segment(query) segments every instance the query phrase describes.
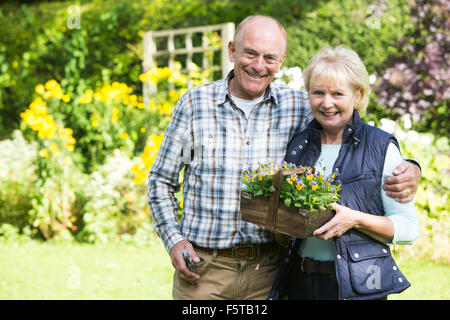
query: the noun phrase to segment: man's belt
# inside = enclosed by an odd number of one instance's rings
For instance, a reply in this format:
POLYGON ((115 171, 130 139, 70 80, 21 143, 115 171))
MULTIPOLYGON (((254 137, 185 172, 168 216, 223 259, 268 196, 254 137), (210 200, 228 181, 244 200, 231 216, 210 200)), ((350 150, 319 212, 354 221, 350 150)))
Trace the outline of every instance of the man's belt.
POLYGON ((207 248, 198 246, 193 244, 194 249, 200 250, 208 254, 212 255, 216 252, 217 256, 231 258, 237 261, 249 261, 253 260, 266 251, 273 250, 276 246, 276 242, 269 242, 271 243, 257 244, 242 244, 235 246, 231 248, 221 249, 207 248))

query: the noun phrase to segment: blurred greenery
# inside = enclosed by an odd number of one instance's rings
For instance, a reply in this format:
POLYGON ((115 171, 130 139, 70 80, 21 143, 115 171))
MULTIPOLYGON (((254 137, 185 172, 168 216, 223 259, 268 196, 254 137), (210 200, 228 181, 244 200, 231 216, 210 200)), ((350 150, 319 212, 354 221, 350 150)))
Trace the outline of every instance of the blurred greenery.
MULTIPOLYGON (((7 137, 19 124, 19 115, 30 102, 36 84, 52 79, 61 83, 63 91, 81 95, 88 87, 92 88, 106 82, 116 81, 128 84, 138 96, 142 93, 142 87, 138 80, 142 67, 143 54, 142 41, 143 31, 157 30, 232 22, 237 24, 249 14, 264 14, 274 16, 286 26, 289 40, 286 67, 298 66, 304 68, 310 56, 324 45, 347 45, 359 52, 370 73, 376 73, 379 66, 390 57, 399 52, 395 42, 413 28, 407 3, 400 0, 388 1, 379 18, 371 6, 377 2, 366 0, 326 1, 270 0, 249 1, 227 0, 181 0, 175 1, 153 0, 116 1, 110 0, 78 1, 80 12, 80 28, 73 28, 72 22, 74 13, 70 9, 74 1, 38 2, 27 5, 13 2, 0 5, 0 23, 9 27, 0 29, 0 137, 7 137)), ((369 109, 379 119, 384 111, 373 102, 369 109)))

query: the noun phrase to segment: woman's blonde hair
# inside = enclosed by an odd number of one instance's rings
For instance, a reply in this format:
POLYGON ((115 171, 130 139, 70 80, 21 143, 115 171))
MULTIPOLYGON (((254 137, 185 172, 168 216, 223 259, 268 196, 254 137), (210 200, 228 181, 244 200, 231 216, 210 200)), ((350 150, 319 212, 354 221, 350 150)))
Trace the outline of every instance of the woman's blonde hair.
POLYGON ((360 90, 361 96, 359 103, 354 107, 362 116, 365 112, 368 104, 370 91, 369 75, 363 63, 357 53, 352 50, 339 46, 335 48, 323 48, 316 54, 313 57, 303 73, 303 75, 306 89, 309 93, 312 83, 318 75, 321 79, 339 81, 346 80, 355 90, 360 90))

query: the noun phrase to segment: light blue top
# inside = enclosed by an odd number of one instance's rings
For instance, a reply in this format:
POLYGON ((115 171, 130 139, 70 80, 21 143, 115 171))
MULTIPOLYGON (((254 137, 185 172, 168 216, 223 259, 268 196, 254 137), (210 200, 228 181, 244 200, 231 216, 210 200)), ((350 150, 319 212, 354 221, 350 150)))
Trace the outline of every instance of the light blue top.
MULTIPOLYGON (((417 213, 413 201, 406 203, 401 203, 396 201, 392 198, 388 197, 383 189, 384 181, 385 177, 393 176, 392 172, 403 160, 397 147, 391 143, 387 150, 383 172, 381 191, 382 198, 385 215, 392 221, 394 228, 393 244, 412 244, 419 235, 419 225, 417 213)), ((303 257, 308 257, 316 260, 325 261, 334 260, 334 243, 332 239, 326 240, 322 240, 315 237, 309 237, 303 240, 299 249, 299 255, 303 257)), ((334 163, 337 159, 341 145, 328 145, 322 144, 322 151, 315 165, 316 170, 320 171, 324 175, 331 175, 334 163)))

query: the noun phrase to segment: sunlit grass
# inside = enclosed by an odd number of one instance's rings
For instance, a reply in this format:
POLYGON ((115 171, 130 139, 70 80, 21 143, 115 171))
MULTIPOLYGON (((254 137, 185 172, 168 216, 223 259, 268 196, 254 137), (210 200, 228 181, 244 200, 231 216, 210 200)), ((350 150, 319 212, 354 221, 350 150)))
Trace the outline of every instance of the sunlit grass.
MULTIPOLYGON (((139 248, 129 245, 85 245, 73 243, 57 244, 31 242, 22 244, 0 243, 0 299, 157 299, 172 299, 171 293, 173 270, 169 257, 159 240, 155 240, 149 247, 139 248)), ((391 300, 419 299, 441 299, 448 300, 450 296, 450 266, 443 264, 438 264, 428 260, 402 260, 398 265, 412 285, 402 293, 389 296, 391 300)))
POLYGON ((132 246, 118 245, 97 245, 30 243, 17 245, 11 244, 0 244, 0 299, 171 299, 171 286, 173 271, 169 257, 159 241, 154 243, 148 248, 137 248, 132 246))

